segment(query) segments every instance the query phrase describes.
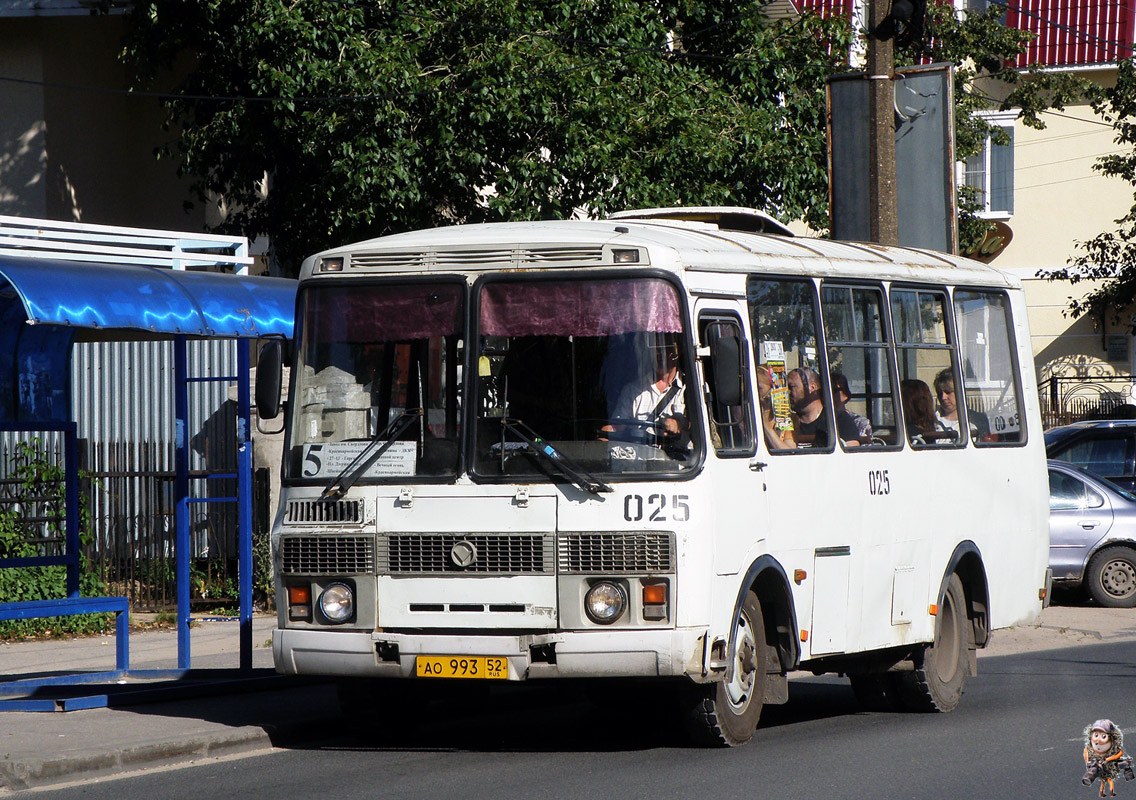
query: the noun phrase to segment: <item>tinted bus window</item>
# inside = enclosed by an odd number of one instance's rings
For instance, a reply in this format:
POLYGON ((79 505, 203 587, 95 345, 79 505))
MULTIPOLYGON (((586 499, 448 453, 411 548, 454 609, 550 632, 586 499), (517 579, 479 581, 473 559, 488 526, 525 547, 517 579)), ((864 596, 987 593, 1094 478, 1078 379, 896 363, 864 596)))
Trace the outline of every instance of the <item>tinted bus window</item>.
POLYGON ((834 286, 826 284, 822 289, 822 308, 833 390, 833 401, 838 437, 844 447, 877 446, 896 443, 896 417, 892 383, 891 357, 886 338, 882 307, 882 293, 876 288, 834 286))
POLYGON ((808 280, 765 279, 751 278, 746 289, 754 338, 755 359, 759 366, 758 383, 761 396, 763 419, 773 418, 764 428, 767 447, 773 452, 832 450, 831 415, 827 405, 826 381, 820 361, 816 320, 816 297, 813 283, 808 280))
POLYGON ((904 411, 909 441, 915 448, 952 446, 964 442, 966 437, 961 435, 955 391, 958 373, 947 317, 947 300, 944 292, 912 289, 892 289, 891 306, 901 388, 904 396, 904 411))
POLYGON ((1016 364, 1010 327, 1010 312, 1008 298, 999 292, 955 291, 954 299, 956 319, 959 335, 962 377, 964 392, 958 399, 960 417, 964 416, 971 435, 977 446, 1000 442, 1023 442, 1022 413, 1015 376, 1016 364))

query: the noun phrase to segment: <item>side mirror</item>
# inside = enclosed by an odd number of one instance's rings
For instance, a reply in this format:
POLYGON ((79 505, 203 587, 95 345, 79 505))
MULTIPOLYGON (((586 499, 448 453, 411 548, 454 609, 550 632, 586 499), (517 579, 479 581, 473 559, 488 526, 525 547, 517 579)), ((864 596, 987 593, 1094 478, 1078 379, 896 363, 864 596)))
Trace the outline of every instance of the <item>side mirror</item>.
POLYGON ((715 401, 723 406, 737 406, 743 403, 742 368, 740 340, 735 336, 722 336, 714 339, 711 345, 711 365, 713 373, 713 390, 715 401))
POLYGON ((255 393, 255 404, 259 418, 265 420, 273 419, 279 414, 281 397, 283 350, 283 342, 278 339, 270 339, 263 342, 257 357, 255 393))

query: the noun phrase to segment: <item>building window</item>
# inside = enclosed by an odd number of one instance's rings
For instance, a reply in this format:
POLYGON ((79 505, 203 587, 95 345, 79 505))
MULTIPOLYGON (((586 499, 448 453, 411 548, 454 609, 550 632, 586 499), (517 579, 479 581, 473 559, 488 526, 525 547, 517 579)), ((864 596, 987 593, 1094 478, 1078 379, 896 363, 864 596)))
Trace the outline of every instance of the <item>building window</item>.
POLYGON ((1014 130, 1011 121, 1003 123, 993 121, 1009 138, 1008 144, 996 144, 989 135, 981 152, 965 160, 965 185, 975 190, 975 198, 980 205, 978 212, 979 216, 990 218, 1005 218, 1013 215, 1014 207, 1014 130))

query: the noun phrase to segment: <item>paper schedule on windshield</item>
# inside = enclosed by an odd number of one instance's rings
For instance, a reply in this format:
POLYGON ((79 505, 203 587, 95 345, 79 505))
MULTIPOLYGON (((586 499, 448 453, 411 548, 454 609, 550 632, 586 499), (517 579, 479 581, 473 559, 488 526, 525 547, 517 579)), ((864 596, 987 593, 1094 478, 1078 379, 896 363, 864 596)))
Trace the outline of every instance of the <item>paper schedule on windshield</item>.
MULTIPOLYGON (((371 442, 367 441, 345 441, 303 445, 302 475, 306 478, 335 477, 341 474, 351 463, 371 442)), ((412 441, 391 442, 389 449, 359 477, 388 477, 411 476, 416 475, 416 443, 412 441)))

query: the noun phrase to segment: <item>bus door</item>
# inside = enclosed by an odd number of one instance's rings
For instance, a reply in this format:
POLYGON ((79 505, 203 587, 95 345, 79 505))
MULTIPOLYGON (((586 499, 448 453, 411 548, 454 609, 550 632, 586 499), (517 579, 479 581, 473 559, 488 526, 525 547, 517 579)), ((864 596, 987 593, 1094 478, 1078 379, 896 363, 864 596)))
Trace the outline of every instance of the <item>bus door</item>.
POLYGON ((712 302, 700 301, 696 304, 699 340, 709 425, 709 453, 706 465, 711 504, 715 511, 715 573, 721 575, 733 575, 747 568, 756 543, 766 535, 766 501, 764 485, 757 461, 753 394, 751 387, 750 349, 742 321, 744 310, 740 303, 732 305, 716 300, 712 302))

